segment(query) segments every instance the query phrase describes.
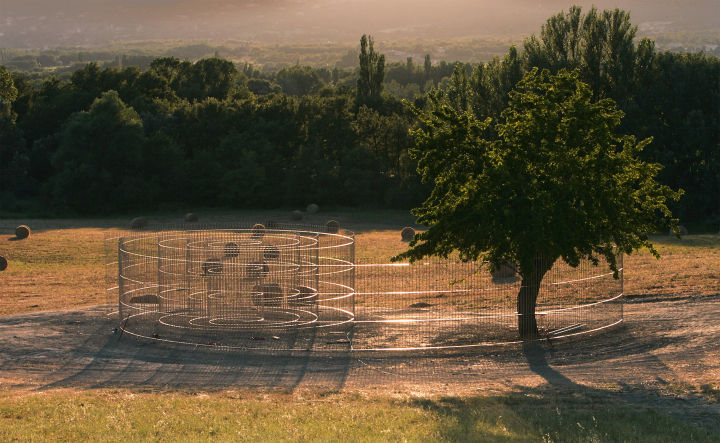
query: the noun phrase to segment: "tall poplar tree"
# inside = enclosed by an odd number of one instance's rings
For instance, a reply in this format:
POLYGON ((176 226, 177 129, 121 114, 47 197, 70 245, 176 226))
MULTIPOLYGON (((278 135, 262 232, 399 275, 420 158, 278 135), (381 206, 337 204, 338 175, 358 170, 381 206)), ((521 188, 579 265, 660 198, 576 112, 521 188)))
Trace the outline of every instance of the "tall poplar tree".
POLYGON ((384 54, 379 54, 374 51, 373 44, 374 42, 371 36, 363 35, 361 38, 361 51, 359 57, 360 68, 359 77, 357 81, 357 88, 358 96, 363 98, 372 97, 379 97, 382 91, 385 74, 385 58, 384 54))

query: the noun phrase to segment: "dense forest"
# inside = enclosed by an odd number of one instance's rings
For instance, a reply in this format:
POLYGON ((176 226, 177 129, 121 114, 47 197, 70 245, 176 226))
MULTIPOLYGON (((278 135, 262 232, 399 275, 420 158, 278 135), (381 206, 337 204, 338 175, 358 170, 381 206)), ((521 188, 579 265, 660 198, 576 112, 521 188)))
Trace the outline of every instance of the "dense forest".
POLYGON ((433 63, 429 54, 422 64, 389 62, 364 35, 353 68, 316 68, 298 63, 274 72, 256 69, 250 64, 237 64, 218 56, 191 61, 168 56, 132 61, 119 59, 116 64, 102 66, 92 61, 73 71, 68 80, 49 77, 39 84, 24 73, 0 68, 0 210, 3 215, 109 214, 145 210, 169 210, 197 205, 236 208, 302 206, 310 204, 410 208, 424 200, 430 189, 420 181, 409 152, 415 147, 411 132, 419 124, 402 99, 422 108, 435 106, 428 93, 438 98, 438 103, 497 123, 514 86, 531 68, 578 70, 582 80, 590 85, 596 100, 611 98, 625 114, 620 132, 654 140, 642 153, 643 159, 663 164, 659 181, 686 193, 672 208, 682 221, 717 222, 720 218, 720 136, 718 128, 720 61, 714 55, 659 51, 649 39, 638 39, 626 12, 573 9, 548 18, 539 35, 526 38, 521 49, 511 45, 504 56, 482 63, 433 63))

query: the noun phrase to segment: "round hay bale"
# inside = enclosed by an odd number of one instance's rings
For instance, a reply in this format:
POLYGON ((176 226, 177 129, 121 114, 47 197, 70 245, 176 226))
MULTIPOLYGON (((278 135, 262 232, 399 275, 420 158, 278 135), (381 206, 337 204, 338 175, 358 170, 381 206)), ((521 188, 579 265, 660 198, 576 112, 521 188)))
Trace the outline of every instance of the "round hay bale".
POLYGON ((280 256, 280 250, 275 246, 270 245, 272 246, 268 246, 264 247, 263 254, 264 258, 268 260, 275 260, 279 258, 280 256))
POLYGON ((405 227, 401 232, 401 237, 403 241, 411 241, 415 235, 415 230, 411 227, 405 227))
POLYGON ((306 211, 308 213, 317 213, 319 210, 319 206, 315 204, 311 204, 307 206, 306 211))
POLYGON ((254 225, 251 231, 251 237, 254 238, 262 238, 265 234, 265 226, 259 223, 254 225))
POLYGON ((263 262, 252 262, 246 265, 246 273, 247 277, 251 279, 255 279, 264 278, 269 272, 269 268, 267 264, 263 262))
POLYGON ((30 228, 25 225, 21 225, 16 228, 15 233, 16 237, 20 239, 24 239, 29 237, 30 233, 30 228))
POLYGON ((501 265, 499 266, 491 264, 490 267, 490 272, 493 279, 499 279, 515 277, 517 275, 517 271, 512 267, 505 265, 501 265))
POLYGON ((236 243, 232 242, 227 242, 224 246, 224 250, 226 258, 234 258, 238 256, 240 251, 239 247, 236 243))
POLYGON ((278 223, 277 221, 273 219, 270 219, 266 221, 265 226, 268 229, 278 229, 278 223))
POLYGON ((0 271, 2 271, 6 270, 8 266, 8 262, 6 258, 2 256, 0 256, 0 271))
POLYGON ((130 302, 131 303, 137 303, 158 304, 159 300, 156 294, 146 294, 145 295, 135 296, 131 297, 130 302))
POLYGON ((303 216, 303 214, 301 211, 297 211, 297 210, 290 213, 290 220, 297 221, 302 220, 303 216))
POLYGON ((144 217, 139 217, 132 220, 131 225, 130 224, 131 229, 140 229, 146 226, 147 226, 148 222, 146 218, 144 217))
POLYGON ((203 263, 202 267, 204 274, 208 275, 217 274, 221 273, 223 268, 222 261, 218 258, 209 258, 203 263))
MULTIPOLYGON (((680 233, 681 236, 686 236, 688 235, 688 231, 686 227, 682 226, 678 226, 680 233)), ((669 234, 671 237, 675 237, 675 233, 671 228, 669 234)))
POLYGON ((266 283, 266 284, 253 285, 252 301, 257 306, 280 306, 283 296, 283 291, 279 284, 275 283, 266 283))
POLYGON ((331 220, 327 222, 326 226, 328 230, 328 232, 333 233, 337 233, 339 229, 340 226, 338 222, 334 220, 331 220))
POLYGON ((187 213, 185 216, 185 222, 197 222, 198 220, 198 215, 195 213, 187 213))

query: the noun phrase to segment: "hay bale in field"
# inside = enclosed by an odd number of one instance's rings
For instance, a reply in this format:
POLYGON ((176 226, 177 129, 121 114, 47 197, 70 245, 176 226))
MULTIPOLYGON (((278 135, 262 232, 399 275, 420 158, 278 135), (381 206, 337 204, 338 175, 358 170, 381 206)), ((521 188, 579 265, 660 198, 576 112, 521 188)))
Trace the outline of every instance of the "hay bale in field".
POLYGON ((265 234, 265 226, 259 223, 254 225, 251 231, 251 237, 254 238, 262 238, 265 234))
POLYGON ((490 272, 493 279, 501 279, 514 277, 518 274, 515 268, 510 266, 504 265, 490 264, 490 272))
POLYGON ((317 213, 319 210, 319 206, 315 204, 311 204, 307 206, 306 211, 308 213, 317 213))
POLYGON ((146 226, 147 226, 148 222, 146 218, 144 217, 139 217, 132 220, 131 225, 130 224, 131 229, 140 229, 146 226))
MULTIPOLYGON (((681 236, 686 236, 688 235, 688 231, 686 227, 682 226, 678 226, 680 233, 681 236)), ((675 237, 676 234, 675 233, 672 229, 670 229, 669 234, 671 237, 675 237)))
POLYGON ((24 239, 29 237, 30 233, 30 228, 25 225, 21 225, 16 228, 15 233, 16 237, 20 239, 24 239))
POLYGON ((203 263, 202 268, 205 275, 209 275, 218 274, 222 272, 223 266, 222 261, 218 258, 209 258, 203 263))
POLYGON ((263 257, 268 260, 275 260, 279 258, 280 254, 280 249, 275 246, 269 245, 271 246, 265 246, 263 250, 263 257))
POLYGON ((6 270, 8 266, 8 262, 6 258, 2 256, 0 256, 0 271, 2 271, 6 270))
POLYGON ((232 242, 227 242, 224 246, 224 250, 226 258, 234 258, 238 256, 240 251, 239 247, 236 243, 232 242))
POLYGON ((198 215, 195 213, 187 213, 185 216, 185 222, 197 222, 198 220, 198 215))
POLYGON ((415 231, 413 228, 409 227, 405 227, 401 232, 401 237, 403 241, 411 241, 415 235, 415 231))
POLYGON ((160 303, 158 297, 154 294, 144 294, 146 295, 134 296, 130 299, 130 303, 140 303, 156 304, 160 303))
POLYGON ((257 279, 264 278, 269 272, 269 268, 267 264, 263 262, 252 262, 245 265, 246 274, 247 278, 252 279, 257 279))
POLYGON ((303 213, 300 211, 295 210, 297 211, 292 211, 290 214, 290 220, 297 221, 302 220, 303 216, 303 213))
POLYGON ((339 223, 335 220, 331 220, 327 222, 326 226, 329 232, 333 233, 337 233, 340 227, 339 223))
POLYGON ((283 296, 282 288, 276 283, 266 283, 253 286, 252 301, 257 306, 280 306, 283 296))

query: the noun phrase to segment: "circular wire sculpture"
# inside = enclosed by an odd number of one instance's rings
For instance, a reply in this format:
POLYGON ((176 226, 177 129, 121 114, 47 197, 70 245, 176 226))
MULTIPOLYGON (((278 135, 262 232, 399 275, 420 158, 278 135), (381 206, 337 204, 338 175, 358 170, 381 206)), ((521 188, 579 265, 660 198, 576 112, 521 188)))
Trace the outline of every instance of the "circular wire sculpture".
POLYGON ((197 344, 201 337, 215 344, 222 338, 226 343, 234 337, 252 340, 294 329, 338 327, 353 320, 352 295, 354 235, 310 230, 267 229, 262 224, 247 227, 181 230, 167 230, 126 235, 118 239, 118 288, 119 314, 123 330, 136 335, 197 344))
MULTIPOLYGON (((458 349, 518 342, 517 296, 522 281, 516 276, 492 276, 493 265, 451 259, 389 264, 372 259, 355 259, 355 234, 335 227, 275 223, 224 226, 198 225, 142 232, 134 231, 107 240, 109 296, 118 306, 121 333, 167 342, 230 348, 293 351, 321 350, 388 351, 458 349)), ((603 262, 595 265, 588 260, 573 268, 562 262, 556 262, 541 284, 535 314, 541 338, 547 340, 602 330, 623 322, 622 256, 618 256, 620 270, 616 279, 603 262)))

